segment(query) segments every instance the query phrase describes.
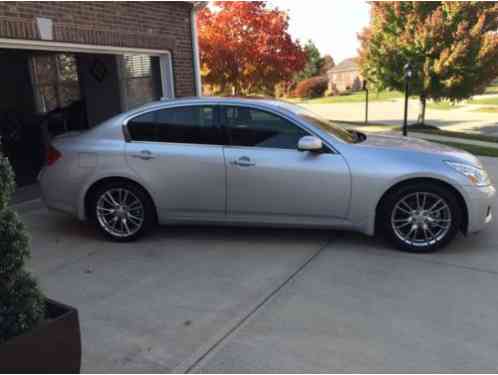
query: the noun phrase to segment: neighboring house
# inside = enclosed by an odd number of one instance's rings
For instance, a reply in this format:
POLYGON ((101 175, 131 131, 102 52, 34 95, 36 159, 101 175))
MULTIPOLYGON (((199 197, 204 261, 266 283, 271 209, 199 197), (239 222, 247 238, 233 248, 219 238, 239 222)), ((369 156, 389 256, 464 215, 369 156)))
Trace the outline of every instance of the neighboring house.
POLYGON ((194 21, 195 12, 204 2, 177 1, 173 2, 0 2, 0 133, 4 150, 14 167, 20 185, 32 183, 43 162, 47 129, 50 134, 91 127, 116 114, 154 100, 195 95, 200 92, 200 85, 196 30, 194 21))
POLYGON ((363 80, 362 78, 355 58, 349 58, 344 60, 334 67, 330 69, 327 73, 329 81, 328 90, 331 93, 339 93, 347 91, 357 91, 362 89, 363 80))

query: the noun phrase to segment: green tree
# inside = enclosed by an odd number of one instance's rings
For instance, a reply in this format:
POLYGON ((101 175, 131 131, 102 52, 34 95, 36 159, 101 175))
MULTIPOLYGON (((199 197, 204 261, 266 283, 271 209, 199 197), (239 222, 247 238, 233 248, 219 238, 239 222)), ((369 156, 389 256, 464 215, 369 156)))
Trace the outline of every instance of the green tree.
POLYGON ((332 56, 331 56, 327 54, 323 56, 320 68, 320 75, 326 75, 328 71, 329 70, 334 67, 335 67, 335 61, 332 56))
POLYGON ((323 59, 321 55, 319 50, 313 42, 312 40, 308 40, 304 47, 304 51, 306 55, 306 63, 303 69, 298 73, 294 76, 294 81, 297 82, 314 77, 320 75, 320 69, 323 63, 323 59))
POLYGON ((29 242, 25 227, 16 214, 7 206, 15 186, 12 169, 6 158, 2 156, 0 146, 0 344, 8 339, 31 330, 35 326, 45 317, 45 300, 32 276, 24 270, 25 262, 30 253, 29 242))
POLYGON ((388 89, 402 91, 404 87, 403 66, 409 62, 413 65, 415 74, 410 83, 410 93, 420 96, 421 108, 419 122, 424 123, 426 99, 460 101, 482 92, 491 81, 498 76, 498 2, 453 2, 375 2, 371 4, 371 23, 359 36, 361 44, 359 61, 363 77, 367 79, 370 86, 380 90, 388 89))

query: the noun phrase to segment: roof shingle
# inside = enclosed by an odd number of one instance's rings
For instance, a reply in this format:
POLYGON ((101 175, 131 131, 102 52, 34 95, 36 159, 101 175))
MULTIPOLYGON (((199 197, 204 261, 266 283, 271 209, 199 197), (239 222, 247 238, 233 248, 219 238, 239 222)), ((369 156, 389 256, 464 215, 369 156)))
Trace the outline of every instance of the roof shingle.
POLYGON ((329 70, 328 73, 333 73, 349 71, 354 71, 358 70, 357 58, 347 58, 339 63, 339 64, 329 70))

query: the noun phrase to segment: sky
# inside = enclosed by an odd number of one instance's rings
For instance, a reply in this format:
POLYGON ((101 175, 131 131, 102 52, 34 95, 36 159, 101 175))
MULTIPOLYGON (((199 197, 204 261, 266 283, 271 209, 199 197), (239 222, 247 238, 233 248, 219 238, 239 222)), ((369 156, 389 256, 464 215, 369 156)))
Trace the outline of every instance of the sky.
POLYGON ((365 0, 269 0, 270 5, 288 11, 289 17, 289 31, 292 36, 300 40, 303 44, 311 38, 322 54, 330 54, 338 64, 343 59, 356 56, 359 45, 356 34, 361 31, 363 27, 367 26, 369 21, 369 6, 365 0))

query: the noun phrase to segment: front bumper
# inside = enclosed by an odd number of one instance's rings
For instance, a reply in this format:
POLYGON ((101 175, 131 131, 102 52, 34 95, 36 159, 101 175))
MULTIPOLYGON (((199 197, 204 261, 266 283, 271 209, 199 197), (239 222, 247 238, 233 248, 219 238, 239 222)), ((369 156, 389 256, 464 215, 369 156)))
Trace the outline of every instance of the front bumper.
POLYGON ((467 204, 468 206, 468 225, 467 232, 472 233, 480 231, 493 221, 494 210, 496 206, 496 189, 491 185, 484 187, 473 187, 468 189, 469 197, 467 204))

